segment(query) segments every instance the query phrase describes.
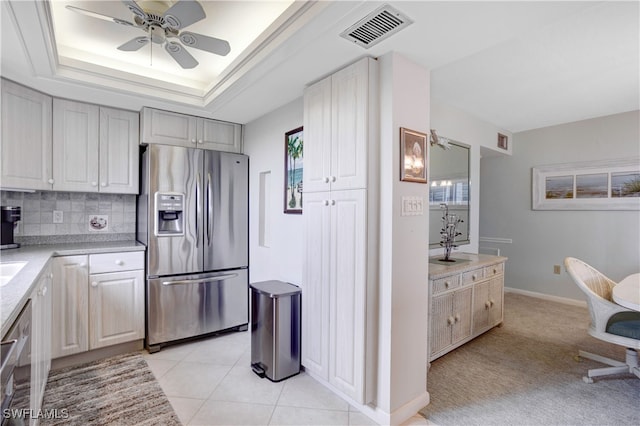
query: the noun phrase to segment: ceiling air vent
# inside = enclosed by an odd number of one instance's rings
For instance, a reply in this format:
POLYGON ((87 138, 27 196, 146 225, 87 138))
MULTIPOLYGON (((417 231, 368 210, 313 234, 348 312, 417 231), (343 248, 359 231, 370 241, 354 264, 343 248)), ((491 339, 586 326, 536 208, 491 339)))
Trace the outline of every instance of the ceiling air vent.
POLYGON ((365 48, 369 48, 399 31, 414 22, 405 15, 388 5, 383 5, 341 33, 340 36, 365 48))

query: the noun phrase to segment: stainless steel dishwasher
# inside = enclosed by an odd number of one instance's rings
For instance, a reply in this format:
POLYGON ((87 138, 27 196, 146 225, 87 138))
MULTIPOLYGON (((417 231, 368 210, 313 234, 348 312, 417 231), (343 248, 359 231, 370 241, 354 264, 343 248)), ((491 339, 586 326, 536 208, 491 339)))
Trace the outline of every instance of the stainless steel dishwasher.
POLYGON ((2 426, 11 421, 14 425, 18 419, 24 420, 30 409, 30 399, 31 365, 30 361, 31 343, 31 333, 32 315, 31 300, 29 299, 2 342, 13 342, 12 353, 7 353, 7 364, 3 365, 2 378, 2 426))

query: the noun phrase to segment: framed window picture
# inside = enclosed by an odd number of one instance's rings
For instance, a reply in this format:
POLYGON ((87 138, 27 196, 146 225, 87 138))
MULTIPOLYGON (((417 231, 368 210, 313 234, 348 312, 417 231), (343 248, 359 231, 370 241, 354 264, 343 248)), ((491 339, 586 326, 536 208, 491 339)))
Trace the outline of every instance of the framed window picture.
POLYGON ((303 127, 299 127, 285 133, 285 161, 284 178, 284 214, 302 214, 303 156, 303 127))
POLYGON ((532 210, 640 210, 640 158, 601 160, 577 163, 569 163, 534 167, 532 179, 532 210))
POLYGON ((400 146, 401 150, 400 155, 400 177, 401 181, 415 182, 422 183, 427 183, 427 135, 423 133, 404 128, 400 128, 400 146))

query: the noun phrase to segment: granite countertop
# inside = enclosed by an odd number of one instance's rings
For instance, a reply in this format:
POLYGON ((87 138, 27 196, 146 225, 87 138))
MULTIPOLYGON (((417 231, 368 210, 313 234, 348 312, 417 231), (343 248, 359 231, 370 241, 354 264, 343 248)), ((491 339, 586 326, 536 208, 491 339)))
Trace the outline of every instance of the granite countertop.
POLYGON ((506 261, 506 257, 482 254, 462 253, 456 253, 451 256, 451 258, 460 260, 457 262, 447 263, 438 261, 443 255, 436 256, 429 258, 429 271, 428 275, 430 280, 441 278, 456 273, 460 273, 479 268, 480 267, 487 266, 506 261))
POLYGON ((144 251, 146 246, 136 241, 112 241, 108 242, 88 243, 73 243, 49 245, 37 245, 23 246, 17 249, 3 250, 0 254, 0 262, 28 262, 7 284, 0 288, 0 312, 1 336, 5 335, 28 300, 41 273, 47 265, 51 258, 61 256, 89 254, 134 251, 144 251))

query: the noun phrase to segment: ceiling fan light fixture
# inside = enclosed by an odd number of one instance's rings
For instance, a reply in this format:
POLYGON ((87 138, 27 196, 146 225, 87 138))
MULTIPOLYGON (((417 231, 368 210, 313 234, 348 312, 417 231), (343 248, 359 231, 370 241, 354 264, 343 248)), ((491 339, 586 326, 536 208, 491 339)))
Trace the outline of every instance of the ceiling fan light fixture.
POLYGON ((166 38, 165 32, 163 28, 159 27, 160 26, 151 25, 149 28, 149 36, 152 42, 156 43, 157 44, 161 44, 165 42, 166 38))

